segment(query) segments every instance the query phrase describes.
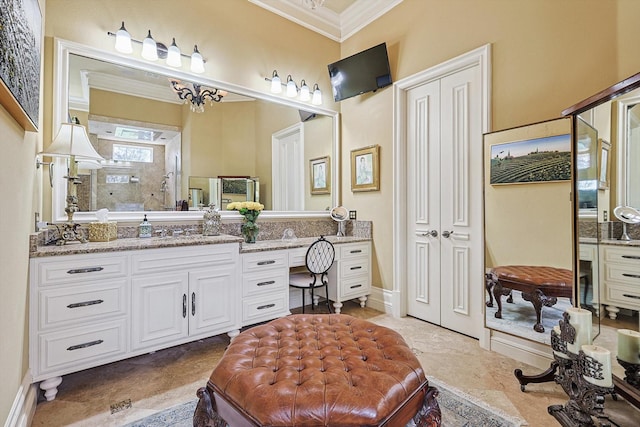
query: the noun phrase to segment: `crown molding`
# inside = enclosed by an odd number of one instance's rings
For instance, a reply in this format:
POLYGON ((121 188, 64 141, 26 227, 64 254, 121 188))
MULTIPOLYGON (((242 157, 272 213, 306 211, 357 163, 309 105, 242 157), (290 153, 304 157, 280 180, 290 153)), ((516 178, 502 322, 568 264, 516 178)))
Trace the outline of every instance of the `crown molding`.
POLYGON ((318 33, 337 42, 343 42, 373 21, 383 15, 404 0, 355 0, 353 4, 339 14, 324 6, 313 10, 303 5, 301 0, 248 0, 252 3, 269 11, 318 33))

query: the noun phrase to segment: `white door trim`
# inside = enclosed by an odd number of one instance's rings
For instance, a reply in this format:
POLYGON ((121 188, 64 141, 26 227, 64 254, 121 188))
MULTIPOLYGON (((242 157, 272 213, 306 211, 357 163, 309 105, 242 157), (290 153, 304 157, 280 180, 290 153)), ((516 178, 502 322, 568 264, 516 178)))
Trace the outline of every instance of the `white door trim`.
POLYGON ((490 132, 491 58, 491 45, 487 44, 478 48, 438 65, 395 82, 393 86, 394 94, 393 141, 393 174, 394 180, 393 199, 394 203, 393 220, 393 283, 392 314, 396 317, 406 316, 407 307, 407 267, 406 263, 407 249, 407 222, 404 210, 407 203, 405 167, 407 144, 405 132, 406 114, 406 99, 407 91, 416 86, 421 85, 467 68, 479 65, 481 73, 482 134, 490 132))

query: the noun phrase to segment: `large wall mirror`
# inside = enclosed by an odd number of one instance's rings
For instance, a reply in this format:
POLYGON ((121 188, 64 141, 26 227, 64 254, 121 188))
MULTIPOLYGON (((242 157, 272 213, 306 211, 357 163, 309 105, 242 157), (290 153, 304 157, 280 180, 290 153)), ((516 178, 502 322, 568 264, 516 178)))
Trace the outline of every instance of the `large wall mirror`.
MULTIPOLYGON (((612 365, 616 386, 620 385, 625 371, 615 360, 618 353, 618 330, 623 329, 638 331, 639 327, 638 311, 640 307, 640 224, 624 223, 615 214, 623 207, 622 213, 640 209, 640 124, 638 112, 640 108, 640 74, 637 74, 565 110, 562 114, 574 117, 577 131, 574 145, 577 151, 583 153, 582 161, 576 161, 576 189, 577 195, 574 242, 577 254, 580 275, 589 288, 581 297, 582 304, 588 304, 599 314, 601 321, 601 333, 593 342, 609 349, 612 354, 612 365)), ((636 389, 634 396, 636 403, 640 398, 636 389)))
POLYGON ((485 259, 487 277, 485 325, 494 331, 550 345, 550 331, 558 322, 566 308, 571 307, 575 295, 573 283, 572 210, 571 192, 572 180, 572 118, 562 118, 484 134, 485 259), (559 286, 546 288, 543 296, 534 285, 538 280, 542 283, 555 281, 559 286), (493 272, 505 278, 500 283, 504 292, 497 296, 493 272))
MULTIPOLYGON (((107 207, 110 211, 110 220, 138 221, 144 212, 151 220, 201 219, 205 193, 209 193, 211 180, 219 180, 221 193, 227 187, 227 193, 216 198, 224 212, 227 200, 236 200, 240 195, 237 186, 244 183, 244 197, 264 203, 266 217, 327 216, 329 209, 339 203, 338 113, 316 106, 209 79, 202 76, 56 39, 54 45, 54 131, 71 117, 76 117, 85 126, 96 149, 106 160, 98 170, 92 164, 79 164, 82 182, 78 190, 80 211, 73 218, 81 222, 95 220, 95 210, 107 207), (170 79, 178 80, 192 89, 194 83, 223 91, 222 101, 206 105, 203 112, 195 112, 182 102, 171 87, 170 79), (323 194, 311 194, 310 161, 321 157, 329 157, 332 167, 327 171, 330 191, 323 194)), ((56 160, 61 167, 55 167, 52 194, 52 221, 63 221, 66 192, 64 160, 56 160)))

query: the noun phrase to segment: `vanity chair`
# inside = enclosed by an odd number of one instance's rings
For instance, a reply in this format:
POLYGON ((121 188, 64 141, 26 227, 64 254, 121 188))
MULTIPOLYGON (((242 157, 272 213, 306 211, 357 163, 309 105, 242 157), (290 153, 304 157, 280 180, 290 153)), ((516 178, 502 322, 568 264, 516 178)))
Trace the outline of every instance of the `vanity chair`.
POLYGON ((335 250, 333 244, 325 239, 322 235, 320 238, 310 245, 305 256, 306 272, 294 273, 289 275, 289 286, 302 290, 302 313, 304 313, 305 305, 305 295, 308 289, 311 293, 312 310, 315 306, 314 290, 318 288, 325 287, 326 304, 331 314, 331 305, 328 296, 328 283, 327 274, 334 262, 335 256, 335 250))

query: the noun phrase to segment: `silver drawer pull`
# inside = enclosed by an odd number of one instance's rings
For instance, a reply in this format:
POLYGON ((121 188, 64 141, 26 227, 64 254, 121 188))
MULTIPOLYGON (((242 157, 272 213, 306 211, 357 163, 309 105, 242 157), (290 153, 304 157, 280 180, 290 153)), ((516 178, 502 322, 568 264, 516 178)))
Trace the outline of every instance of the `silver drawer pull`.
POLYGON ((259 266, 273 264, 277 261, 273 260, 266 260, 268 261, 263 261, 257 262, 257 265, 261 265, 259 266))
POLYGON ((358 285, 353 285, 349 287, 352 289, 353 289, 357 288, 362 287, 362 284, 356 284, 358 285))
POLYGON ((255 285, 257 286, 264 286, 271 285, 277 283, 273 280, 270 281, 260 282, 255 285))
POLYGON ((626 277, 635 278, 640 278, 640 275, 635 274, 623 273, 622 275, 626 277))
POLYGON ((98 300, 94 300, 77 303, 73 303, 66 306, 69 308, 76 308, 83 307, 100 304, 104 302, 103 300, 99 299, 98 300))
POLYGON ((98 345, 104 342, 103 340, 97 340, 93 341, 77 345, 71 346, 67 348, 67 351, 71 351, 85 348, 93 346, 98 345))
POLYGON ((363 251, 361 250, 351 250, 350 253, 352 254, 356 253, 360 253, 363 251))
POLYGON ((351 267, 350 270, 355 270, 360 269, 363 267, 361 266, 353 266, 355 267, 351 267))
POLYGON ((98 272, 104 270, 104 268, 102 267, 86 267, 88 268, 83 268, 68 270, 67 273, 70 274, 78 274, 83 273, 98 272))
POLYGON ((635 299, 640 299, 640 296, 627 294, 623 294, 624 297, 635 299))
POLYGON ((258 310, 261 310, 275 307, 275 304, 273 303, 269 304, 268 304, 260 306, 257 307, 258 310))
POLYGON ((623 255, 620 257, 627 259, 629 259, 640 260, 640 256, 632 255, 623 255))

